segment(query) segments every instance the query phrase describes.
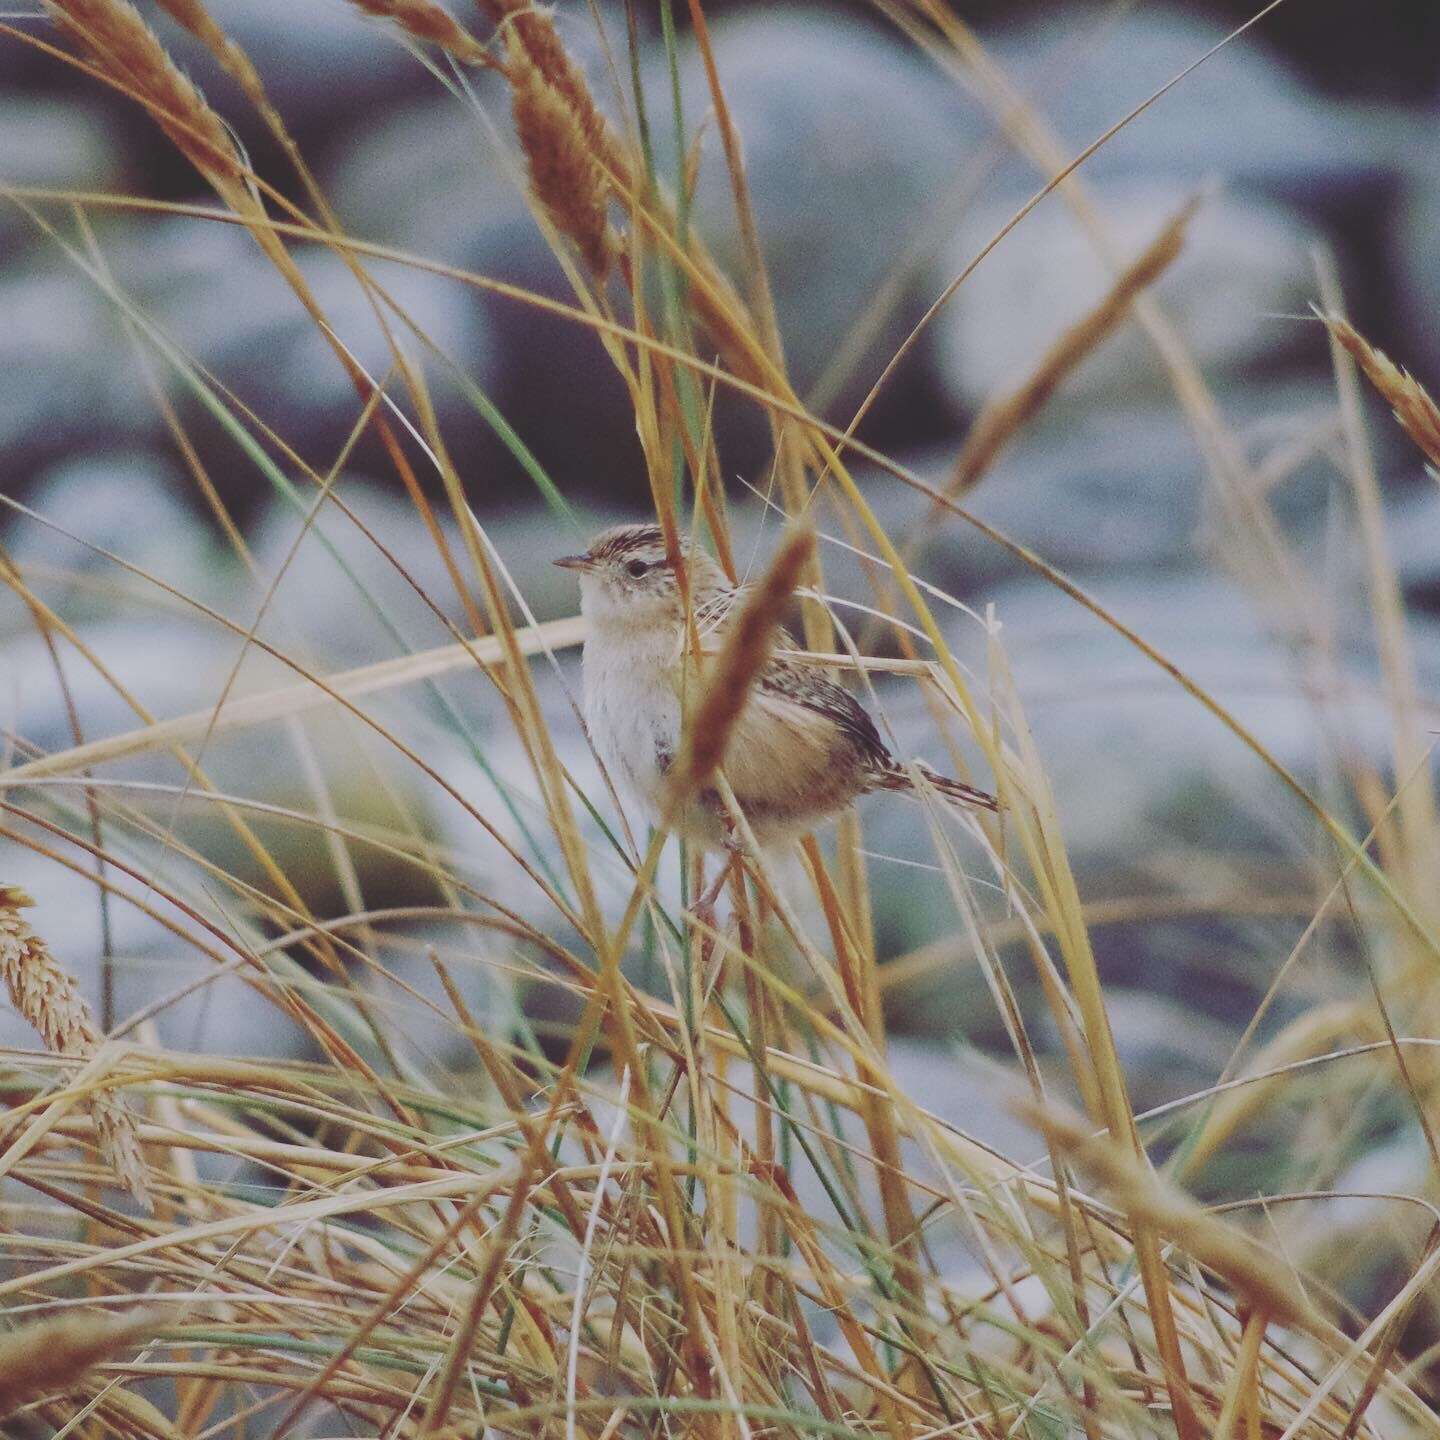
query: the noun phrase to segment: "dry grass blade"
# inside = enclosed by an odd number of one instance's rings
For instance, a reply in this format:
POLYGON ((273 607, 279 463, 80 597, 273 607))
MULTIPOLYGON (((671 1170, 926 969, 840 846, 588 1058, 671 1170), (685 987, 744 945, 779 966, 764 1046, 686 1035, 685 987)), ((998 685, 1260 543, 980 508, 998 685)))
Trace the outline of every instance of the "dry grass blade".
MULTIPOLYGON (((35 902, 20 888, 0 883, 0 976, 16 1009, 39 1034, 50 1052, 79 1059, 92 1056, 102 1040, 92 1014, 73 976, 61 966, 49 948, 19 912, 35 902)), ((138 1203, 150 1208, 148 1180, 133 1117, 115 1098, 101 1095, 92 1102, 102 1151, 121 1182, 138 1203)))
POLYGON ((1381 397, 1387 401, 1401 426, 1433 464, 1440 466, 1440 408, 1422 384, 1371 344, 1341 315, 1316 310, 1337 343, 1352 356, 1381 397))
POLYGON ((1146 1221, 1201 1263, 1220 1275, 1250 1304, 1280 1322, 1317 1333, 1326 1332, 1289 1271, 1276 1263, 1248 1236, 1206 1212, 1197 1202, 1141 1165, 1128 1150, 1105 1138, 1099 1138, 1083 1120, 1068 1114, 1053 1102, 1046 1108, 1024 1098, 1013 1103, 1017 1113, 1042 1132, 1053 1146, 1072 1157, 1104 1186, 1133 1219, 1146 1221))
POLYGON ((164 131, 201 172, 213 180, 234 181, 243 171, 227 130, 192 82, 183 75, 129 0, 46 0, 60 27, 80 41, 106 76, 149 108, 164 131))
POLYGON ((1187 227, 1200 205, 1198 197, 1188 202, 1162 229, 1151 244, 1121 272, 1104 298, 1052 344, 1032 373, 1018 388, 985 404, 968 433, 945 493, 955 498, 962 495, 979 481, 1011 438, 1045 405, 1061 383, 1089 354, 1103 344, 1129 316, 1134 299, 1154 283, 1181 254, 1187 227))
MULTIPOLYGON (((324 685, 304 682, 233 699, 219 713, 211 707, 49 755, 0 773, 0 789, 22 785, 28 780, 79 771, 97 765, 214 735, 288 718, 337 703, 337 697, 352 700, 477 666, 504 665, 506 656, 500 641, 491 635, 370 664, 326 678, 324 685)), ((516 630, 514 643, 523 656, 574 647, 584 640, 585 622, 577 616, 516 630)))
POLYGON ((158 1329, 161 1318, 156 1311, 145 1310, 124 1315, 69 1315, 25 1325, 0 1339, 0 1419, 9 1415, 27 1401, 49 1393, 60 1393, 73 1387, 96 1366, 147 1340, 158 1329))
POLYGON ((687 740, 669 782, 669 804, 673 811, 721 766, 730 733, 743 708, 751 686, 773 654, 777 625, 814 555, 814 535, 809 529, 794 529, 783 539, 764 577, 747 592, 718 654, 705 687, 690 716, 687 740))

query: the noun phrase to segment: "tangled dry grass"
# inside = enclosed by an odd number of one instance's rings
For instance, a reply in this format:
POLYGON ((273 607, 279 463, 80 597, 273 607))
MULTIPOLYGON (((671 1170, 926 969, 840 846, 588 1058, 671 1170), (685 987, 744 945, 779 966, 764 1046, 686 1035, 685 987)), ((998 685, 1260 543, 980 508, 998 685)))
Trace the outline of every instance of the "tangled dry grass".
MULTIPOLYGON (((806 644, 842 667, 893 670, 926 691, 938 739, 981 759, 1004 804, 1002 817, 924 815, 968 962, 982 972, 1013 1043, 1015 1102, 1036 1124, 1033 1154, 1001 1155, 935 1115, 890 1072, 861 830, 847 817, 835 853, 804 845, 810 920, 762 858, 748 858, 723 934, 664 903, 653 882, 664 836, 596 854, 551 734, 529 659, 577 643, 579 622, 517 623, 517 601, 436 425, 423 367, 396 340, 393 396, 335 343, 360 399, 355 425, 384 435, 400 482, 437 538, 430 495, 442 493, 465 547, 448 555, 469 624, 441 649, 326 675, 210 609, 208 622, 267 652, 289 678, 192 716, 136 714, 133 728, 50 754, 19 753, 0 781, 6 836, 159 921, 315 1046, 314 1063, 252 1061, 159 1048, 144 1015, 105 1037, 13 889, 0 889, 0 971, 45 1046, 3 1058, 4 1305, 12 1333, 0 1345, 7 1432, 192 1438, 216 1435, 894 1437, 1375 1437, 1436 1435, 1432 1357, 1402 1345, 1440 1267, 1440 1215, 1424 1196, 1398 1197, 1438 1223, 1384 1303, 1360 1312, 1327 1272, 1324 1245, 1285 1236, 1284 1211, 1317 1196, 1278 1191, 1210 1210, 1181 1189, 1289 1085, 1323 1073, 1335 1104, 1367 1083, 1400 1086, 1423 1118, 1433 1107, 1439 833, 1391 579, 1378 561, 1372 578, 1395 722, 1393 778, 1353 777, 1366 835, 1284 775, 1316 825, 1327 887, 1312 922, 1355 904, 1381 994, 1406 997, 1401 1030, 1367 997, 1316 1005, 1219 1085, 1159 1118, 1135 1115, 1046 773, 993 633, 983 691, 951 654, 934 607, 847 468, 866 447, 811 415, 789 383, 749 216, 745 177, 698 0, 690 8, 752 261, 743 293, 723 275, 632 138, 607 121, 543 10, 495 2, 484 39, 428 0, 355 0, 418 43, 505 73, 536 213, 568 264, 576 300, 564 306, 464 273, 453 279, 561 312, 600 336, 632 399, 657 517, 669 535, 702 529, 734 571, 705 394, 724 385, 763 407, 771 423, 781 506, 793 517, 830 514, 873 554, 900 660, 862 660, 826 609, 819 556, 796 548, 783 593, 804 580, 806 644), (553 911, 554 928, 535 925, 419 833, 348 830, 324 811, 289 815, 318 845, 365 846, 434 880, 434 905, 318 919, 267 844, 258 805, 212 785, 202 754, 215 735, 287 722, 336 710, 467 811, 553 911), (524 852, 368 706, 449 671, 495 687, 526 760, 537 848, 524 852), (397 989, 474 1048, 464 1083, 408 1053, 402 1025, 354 982, 357 970, 386 976, 392 937, 418 918, 446 926, 474 964, 569 1000, 568 1020, 543 1043, 520 1019, 473 1013, 451 961, 431 950, 444 1004, 391 977, 397 989), (123 766, 163 752, 255 865, 249 880, 166 828, 123 766), (999 951, 1005 944, 1033 965, 1069 1059, 1079 1119, 1044 1080, 999 951), (620 859, 629 896, 607 910, 595 867, 620 859), (623 964, 642 943, 666 979, 644 989, 623 964), (1163 1178, 1150 1153, 1164 1126, 1177 1148, 1163 1178), (980 904, 975 869, 1000 898, 1003 916, 980 904), (800 1172, 817 1182, 823 1208, 801 1203, 800 1172), (646 276, 673 280, 657 311, 646 276)), ((95 77, 140 103, 216 192, 219 222, 244 224, 333 340, 290 251, 320 245, 341 254, 400 335, 414 326, 365 268, 378 249, 342 232, 303 166, 304 208, 266 186, 127 0, 47 0, 95 77)), ((956 472, 964 490, 1067 372, 1133 310, 1159 343, 1225 488, 1237 463, 1201 379, 1142 292, 1180 248, 1183 217, 1117 277, 1113 296, 986 413, 956 472)), ((949 12, 917 0, 887 8, 916 41, 972 68, 1021 147, 1058 175, 1053 143, 949 12)), ((1430 400, 1337 321, 1335 330, 1435 459, 1430 400)), ((279 137, 285 130, 248 61, 194 0, 172 9, 217 54, 279 137)), ((325 502, 335 488, 217 389, 216 402, 265 467, 292 466, 325 502)), ((4 580, 55 643, 100 666, 30 578, 6 562, 4 580)), ((1156 665, 1277 771, 1265 748, 1195 683, 1115 621, 1156 665)), ((54 209, 127 200, 10 191, 43 228, 54 209)), ((884 456, 867 455, 952 518, 963 511, 884 456)), ((1103 611, 1069 580, 1025 556, 1075 602, 1103 611)), ((210 489, 220 531, 239 537, 210 489)))

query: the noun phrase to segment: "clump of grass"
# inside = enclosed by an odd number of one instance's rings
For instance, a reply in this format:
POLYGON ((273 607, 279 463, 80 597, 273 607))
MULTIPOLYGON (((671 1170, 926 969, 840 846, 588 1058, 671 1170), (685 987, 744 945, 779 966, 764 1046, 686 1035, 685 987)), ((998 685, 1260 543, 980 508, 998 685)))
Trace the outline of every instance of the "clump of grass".
MULTIPOLYGON (((935 743, 981 757, 1005 802, 1003 821, 922 809, 954 931, 932 955, 961 956, 995 1004, 1039 1138, 1027 1154, 999 1154, 900 1084, 889 1054, 871 872, 860 820, 847 816, 832 852, 808 840, 800 891, 762 854, 743 858, 729 927, 717 931, 656 878, 665 835, 635 844, 600 786, 585 794, 541 660, 583 638, 577 618, 535 625, 482 503, 450 456, 427 378, 438 352, 367 268, 378 248, 341 232, 247 60, 194 0, 170 6, 221 58, 299 168, 308 211, 244 166, 222 125, 124 0, 53 0, 98 72, 142 101, 271 258, 356 384, 355 433, 321 470, 151 327, 92 257, 43 219, 47 197, 26 196, 42 234, 131 321, 140 355, 181 377, 313 544, 318 514, 349 524, 403 580, 414 579, 347 505, 344 463, 359 433, 374 426, 456 593, 425 597, 437 631, 429 648, 350 671, 331 671, 270 613, 283 570, 261 577, 238 526, 224 526, 259 605, 245 624, 111 555, 98 557, 287 675, 260 693, 223 694, 204 712, 156 717, 8 559, 0 573, 50 647, 63 692, 69 663, 88 665, 135 718, 45 755, 19 734, 0 796, 6 838, 163 930, 207 972, 126 1020, 126 1044, 107 1047, 73 981, 22 915, 23 893, 0 889, 0 970, 46 1047, 0 1060, 13 1115, 0 1148, 9 1246, 0 1299, 22 1324, 45 1312, 47 1369, 21 1370, 36 1423, 138 1436, 334 1433, 424 1436, 987 1437, 1409 1437, 1436 1433, 1425 1351, 1404 1339, 1440 1264, 1433 1243, 1406 1254, 1404 1280, 1379 1298, 1323 1266, 1298 1212, 1331 1196, 1336 1154, 1296 1145, 1219 1215, 1156 1173, 1157 1139, 1179 1140, 1173 1172, 1188 1182, 1253 1139, 1260 1108, 1294 1092, 1356 1114, 1380 1090, 1423 1119, 1433 1096, 1433 871, 1415 862, 1437 843, 1425 771, 1347 775, 1373 833, 1313 797, 1216 698, 1046 562, 988 530, 1066 597, 1107 621, 1274 773, 1317 826, 1325 899, 1297 901, 1306 941, 1350 891, 1373 988, 1288 1022, 1238 1074, 1154 1117, 1136 1115, 1060 814, 994 625, 979 633, 987 674, 965 670, 937 610, 956 603, 912 572, 847 465, 858 452, 931 501, 927 532, 964 512, 903 467, 810 413, 791 386, 761 264, 737 136, 698 2, 691 13, 746 245, 748 274, 724 276, 686 218, 694 167, 658 175, 630 124, 609 124, 547 13, 517 0, 487 0, 512 95, 518 157, 576 291, 570 306, 455 270, 453 281, 563 316, 599 337, 631 400, 655 512, 670 542, 707 531, 735 571, 710 392, 724 386, 764 410, 781 508, 795 525, 695 704, 682 782, 704 781, 786 601, 804 584, 807 643, 834 665, 873 671, 829 609, 812 533, 841 528, 877 572, 876 621, 910 659, 882 663, 925 686, 935 743), (320 1058, 261 1061, 161 1046, 152 1022, 194 991, 240 976, 250 1005, 320 1058), (364 373, 306 289, 289 247, 327 244, 350 264, 392 337, 390 376, 364 373), (243 729, 266 735, 306 776, 305 795, 288 803, 222 790, 204 768, 208 751, 243 729), (347 817, 315 751, 322 710, 351 726, 349 762, 393 803, 391 821, 347 817), (493 787, 484 801, 415 721, 417 688, 460 674, 497 701, 489 730, 434 688, 436 723, 493 787), (335 876, 344 912, 317 916, 274 853, 278 828, 299 829, 335 876), (132 1321, 78 1328, 70 1307, 126 1304, 146 1293, 160 1318, 144 1357, 132 1321), (138 1218, 110 1203, 86 1143, 98 1140, 155 1214, 138 1218), (372 868, 412 887, 407 902, 381 906, 366 892, 372 868), (464 844, 442 843, 428 821, 440 804, 464 817, 464 844), (1060 1046, 1041 1054, 1030 997, 1046 1008, 1060 1046), (143 1122, 119 1110, 98 1081, 143 1099, 143 1122), (168 780, 132 764, 172 756, 168 780)), ((1118 263, 1112 297, 1038 357, 1028 381, 987 408, 956 462, 964 486, 1130 312, 1159 345, 1225 499, 1264 497, 1184 348, 1142 293, 1180 246, 1183 215, 1142 256, 1118 263)), ((884 7, 920 47, 979 79, 1005 129, 1083 215, 1087 197, 1043 126, 950 12, 919 4, 884 7)), ((1413 757, 1413 679, 1379 568, 1374 583, 1400 757, 1413 757)), ((467 63, 490 51, 428 3, 360 4, 467 63)), ((470 396, 561 516, 566 499, 493 404, 470 396)), ((1238 508, 1247 553, 1291 564, 1267 511, 1238 508)), ((353 618, 399 638, 380 602, 357 582, 353 618)), ((1354 489, 1368 528, 1374 499, 1352 434, 1354 489)), ((1421 397, 1378 367, 1423 432, 1421 397)), ((202 462, 177 421, 174 432, 208 495, 202 462)))

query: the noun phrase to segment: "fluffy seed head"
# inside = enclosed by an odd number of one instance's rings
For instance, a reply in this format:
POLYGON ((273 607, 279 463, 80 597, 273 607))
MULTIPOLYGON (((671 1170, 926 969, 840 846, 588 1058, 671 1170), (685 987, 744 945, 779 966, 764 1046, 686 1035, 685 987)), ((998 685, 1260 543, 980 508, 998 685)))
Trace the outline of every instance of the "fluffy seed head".
POLYGON ((609 272, 615 242, 608 223, 608 186, 596 158, 593 142, 573 104, 533 61, 517 32, 511 31, 509 41, 509 71, 512 83, 512 106, 517 135, 526 158, 532 192, 558 231, 573 243, 590 269, 601 279, 609 272))
POLYGON ((180 71, 129 0, 48 0, 48 8, 59 26, 77 39, 88 51, 99 69, 150 109, 158 124, 206 177, 233 180, 242 175, 242 167, 228 132, 195 86, 180 71))

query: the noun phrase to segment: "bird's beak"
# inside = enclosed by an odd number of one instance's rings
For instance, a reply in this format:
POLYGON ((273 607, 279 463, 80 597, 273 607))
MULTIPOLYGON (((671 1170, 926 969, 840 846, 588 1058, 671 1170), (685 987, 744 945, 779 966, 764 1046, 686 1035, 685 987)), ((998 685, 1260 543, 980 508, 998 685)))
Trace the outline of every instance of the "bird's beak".
POLYGON ((562 556, 554 559, 552 563, 558 567, 571 570, 583 571, 591 567, 593 563, 593 556, 588 552, 562 556))

